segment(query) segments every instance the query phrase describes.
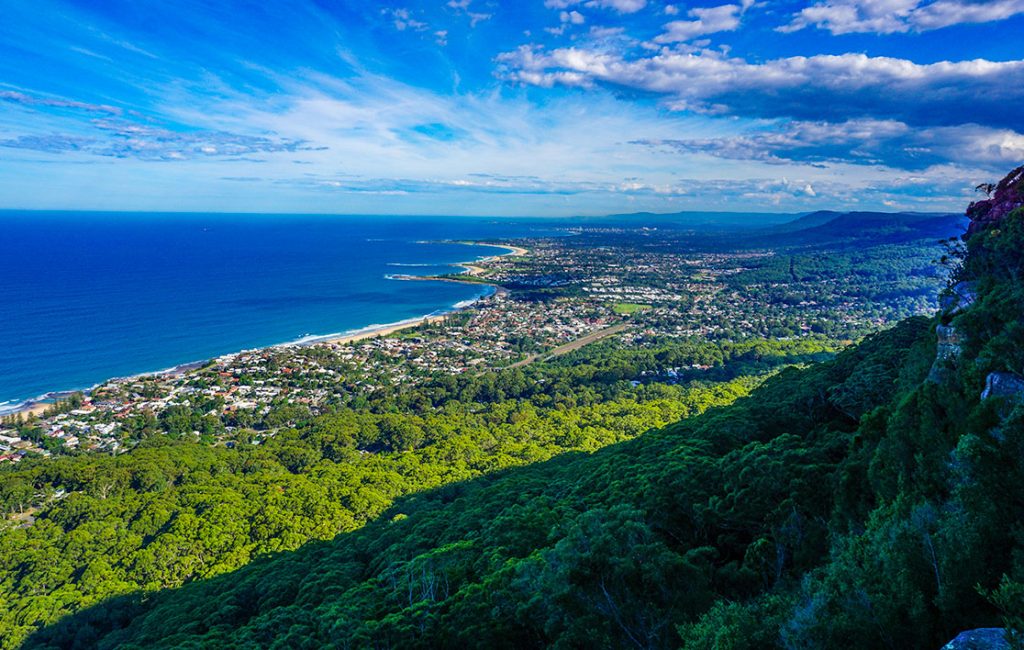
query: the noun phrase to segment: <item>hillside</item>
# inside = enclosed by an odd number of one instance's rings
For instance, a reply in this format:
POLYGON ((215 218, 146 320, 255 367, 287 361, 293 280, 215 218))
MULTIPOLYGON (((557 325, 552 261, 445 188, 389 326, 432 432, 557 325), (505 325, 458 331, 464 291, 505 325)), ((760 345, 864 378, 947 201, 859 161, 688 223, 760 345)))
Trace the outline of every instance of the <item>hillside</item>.
POLYGON ((777 246, 848 243, 852 241, 870 241, 874 243, 897 243, 921 239, 938 239, 959 235, 963 230, 967 220, 963 215, 942 213, 852 211, 845 212, 823 210, 804 214, 776 213, 700 212, 659 213, 642 212, 579 219, 581 223, 632 226, 642 224, 647 227, 674 230, 699 229, 698 235, 715 237, 726 233, 733 243, 737 237, 752 244, 777 246))
POLYGON ((29 638, 27 647, 343 647, 936 648, 966 628, 1005 626, 1019 643, 1024 607, 1024 411, 1024 183, 1019 169, 1001 184, 993 200, 971 205, 972 227, 942 313, 932 319, 914 318, 851 347, 829 362, 783 371, 734 403, 589 454, 569 454, 401 497, 376 520, 359 530, 258 560, 242 569, 153 594, 128 593, 66 618, 29 638))
POLYGON ((785 223, 769 228, 774 232, 791 232, 815 227, 823 225, 839 217, 844 213, 826 210, 822 210, 806 214, 785 223))
POLYGON ((675 229, 684 229, 699 228, 703 230, 746 230, 763 228, 767 226, 784 224, 800 216, 796 214, 786 213, 767 213, 692 211, 674 213, 660 213, 644 212, 617 214, 598 217, 585 217, 577 219, 585 223, 592 224, 601 223, 631 225, 641 224, 648 227, 675 229))
POLYGON ((788 223, 764 229, 756 233, 759 245, 803 245, 840 244, 846 246, 856 246, 868 243, 898 243, 923 239, 943 239, 961 234, 967 221, 961 214, 921 213, 840 212, 818 211, 801 217, 788 223))

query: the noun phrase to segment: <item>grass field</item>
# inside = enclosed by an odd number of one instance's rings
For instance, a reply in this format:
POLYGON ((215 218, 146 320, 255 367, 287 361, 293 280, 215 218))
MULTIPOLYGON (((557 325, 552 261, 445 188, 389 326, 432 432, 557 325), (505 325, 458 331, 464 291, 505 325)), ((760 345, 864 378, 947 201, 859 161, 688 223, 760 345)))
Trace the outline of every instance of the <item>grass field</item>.
POLYGON ((650 305, 631 303, 616 303, 612 308, 615 313, 621 315, 629 315, 644 310, 649 309, 650 305))

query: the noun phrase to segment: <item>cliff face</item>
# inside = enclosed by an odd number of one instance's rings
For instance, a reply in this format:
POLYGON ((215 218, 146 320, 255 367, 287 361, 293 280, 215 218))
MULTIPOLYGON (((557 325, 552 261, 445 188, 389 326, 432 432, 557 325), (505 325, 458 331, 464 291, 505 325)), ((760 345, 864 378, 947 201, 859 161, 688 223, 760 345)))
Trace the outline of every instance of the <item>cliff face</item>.
POLYGON ((967 253, 962 266, 955 274, 954 283, 941 299, 942 323, 936 327, 937 354, 929 379, 937 383, 949 377, 948 370, 963 365, 960 358, 965 348, 970 349, 969 362, 960 370, 982 373, 974 380, 981 399, 1000 398, 1012 401, 1024 400, 1024 370, 1019 320, 1024 293, 1021 289, 1023 253, 1022 248, 1024 212, 1024 165, 1011 172, 997 184, 989 187, 991 198, 972 203, 965 212, 971 221, 964 237, 967 253))
POLYGON ((1024 206, 1024 165, 1012 171, 1000 182, 995 187, 990 198, 972 203, 968 208, 966 214, 971 220, 965 239, 1003 220, 1015 210, 1024 206))
POLYGON ((947 371, 951 365, 955 364, 962 352, 960 334, 954 326, 941 324, 936 327, 936 357, 931 370, 928 376, 928 380, 934 383, 940 383, 946 379, 949 373, 947 371))
MULTIPOLYGON (((979 499, 995 502, 1008 480, 1019 481, 1022 473, 1022 406, 1024 402, 1024 226, 1024 165, 1015 169, 989 190, 990 198, 972 203, 965 212, 971 223, 962 238, 966 244, 966 255, 942 301, 942 323, 936 326, 937 354, 929 379, 940 390, 961 390, 981 398, 971 417, 979 418, 958 441, 954 464, 967 457, 958 455, 969 440, 985 439, 991 450, 1013 469, 1003 475, 992 466, 974 468, 973 482, 986 485, 984 489, 969 488, 956 480, 951 483, 963 494, 976 489, 979 499), (992 418, 986 426, 979 423, 982 412, 992 418)), ((1005 628, 982 628, 962 632, 942 650, 1000 650, 1024 647, 1024 586, 1020 560, 1007 564, 998 589, 989 592, 989 600, 1004 612, 1005 628)), ((993 538, 990 524, 986 534, 993 538)), ((1000 512, 1000 507, 993 507, 990 512, 1000 512)), ((976 532, 985 527, 976 525, 976 532)))

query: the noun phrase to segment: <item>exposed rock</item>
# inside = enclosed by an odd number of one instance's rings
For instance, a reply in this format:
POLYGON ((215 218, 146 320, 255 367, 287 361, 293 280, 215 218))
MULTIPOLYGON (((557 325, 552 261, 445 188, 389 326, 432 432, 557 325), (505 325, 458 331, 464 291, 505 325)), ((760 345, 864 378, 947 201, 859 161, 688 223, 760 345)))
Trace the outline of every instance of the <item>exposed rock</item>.
POLYGON ((972 630, 964 631, 944 646, 941 650, 1009 650, 1010 646, 1005 637, 1005 630, 1001 628, 979 628, 972 630))
POLYGON ((994 189, 989 199, 971 203, 967 210, 966 214, 971 220, 965 238, 996 224, 1017 208, 1024 206, 1024 165, 1009 173, 994 189))
POLYGON ((988 375, 986 379, 986 386, 980 398, 984 400, 993 397, 997 397, 1021 401, 1024 401, 1024 377, 1008 372, 993 372, 988 375))
POLYGON ((962 342, 959 331, 952 325, 939 325, 936 327, 937 345, 937 360, 943 360, 956 357, 960 355, 962 342))
POLYGON ((940 308, 949 314, 956 314, 970 307, 975 301, 977 297, 976 287, 976 283, 972 281, 962 281, 952 287, 940 297, 940 308))
POLYGON ((949 365, 946 361, 958 358, 961 352, 961 342, 960 334, 954 326, 938 325, 936 329, 937 344, 936 351, 936 357, 928 376, 929 381, 941 384, 949 365))

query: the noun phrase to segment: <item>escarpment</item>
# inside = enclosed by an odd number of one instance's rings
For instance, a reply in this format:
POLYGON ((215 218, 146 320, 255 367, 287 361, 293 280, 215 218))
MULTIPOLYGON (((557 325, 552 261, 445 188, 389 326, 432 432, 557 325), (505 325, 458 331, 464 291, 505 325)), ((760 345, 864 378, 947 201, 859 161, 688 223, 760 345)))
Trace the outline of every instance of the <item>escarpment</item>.
POLYGON ((1017 321, 1024 308, 1024 253, 1020 245, 1024 223, 1024 165, 1013 170, 996 185, 981 186, 989 192, 989 198, 972 203, 965 212, 971 221, 964 236, 966 254, 962 266, 955 272, 951 285, 940 299, 940 324, 936 326, 937 349, 929 380, 940 383, 947 375, 947 371, 958 366, 965 346, 973 351, 970 370, 984 373, 980 399, 999 398, 1017 401, 1024 400, 1024 359, 1021 351, 1024 346, 1024 335, 1017 321))

